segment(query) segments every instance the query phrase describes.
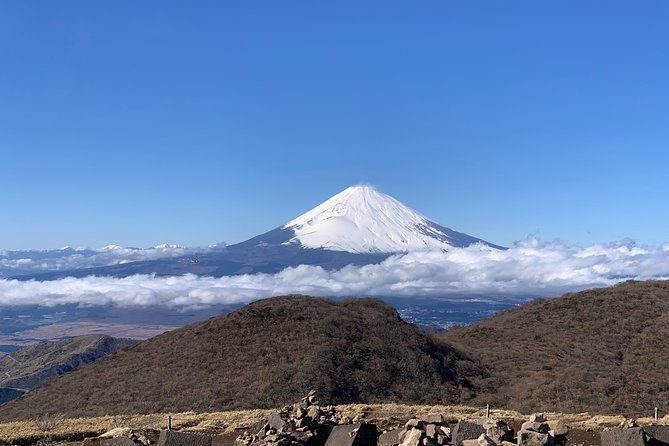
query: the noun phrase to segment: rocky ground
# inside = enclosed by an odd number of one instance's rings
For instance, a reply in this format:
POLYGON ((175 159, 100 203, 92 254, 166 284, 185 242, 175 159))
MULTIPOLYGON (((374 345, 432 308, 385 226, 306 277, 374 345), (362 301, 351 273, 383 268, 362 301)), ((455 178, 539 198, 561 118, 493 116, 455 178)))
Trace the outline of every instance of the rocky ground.
MULTIPOLYGON (((655 421, 651 418, 638 419, 636 423, 619 416, 592 416, 586 413, 576 414, 544 414, 546 421, 511 411, 492 409, 486 418, 486 409, 462 406, 424 406, 392 404, 321 406, 313 393, 296 404, 275 410, 255 410, 212 413, 194 413, 139 415, 72 419, 48 417, 30 422, 0 424, 0 445, 57 444, 81 446, 85 437, 93 438, 114 429, 133 440, 137 446, 156 443, 161 429, 166 429, 170 416, 173 429, 211 436, 213 446, 284 446, 307 443, 323 433, 323 429, 362 423, 373 424, 381 435, 379 446, 441 446, 449 443, 459 422, 479 423, 490 439, 497 444, 509 440, 508 432, 514 432, 514 444, 525 423, 526 432, 534 428, 539 435, 529 435, 547 440, 549 435, 556 439, 562 426, 568 427, 567 446, 599 446, 601 430, 622 426, 630 427, 636 424, 647 425, 655 421)), ((669 416, 658 420, 660 424, 669 424, 669 416)), ((87 446, 96 446, 95 442, 88 441, 87 446)))

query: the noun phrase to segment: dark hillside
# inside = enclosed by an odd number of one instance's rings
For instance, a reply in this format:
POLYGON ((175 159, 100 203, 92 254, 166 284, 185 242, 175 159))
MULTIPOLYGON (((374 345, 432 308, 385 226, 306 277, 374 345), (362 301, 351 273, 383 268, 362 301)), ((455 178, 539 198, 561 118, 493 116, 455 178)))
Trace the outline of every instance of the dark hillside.
POLYGON ((655 406, 663 413, 669 412, 669 281, 624 282, 611 288, 589 290, 553 299, 533 302, 511 310, 504 311, 491 318, 474 325, 440 334, 440 338, 470 353, 489 369, 490 377, 479 383, 489 390, 478 393, 477 400, 480 404, 491 403, 497 406, 528 412, 542 410, 568 412, 582 412, 622 414, 632 416, 651 415, 655 406))
POLYGON ((376 299, 361 299, 337 301, 300 296, 287 296, 258 301, 235 312, 163 334, 65 375, 0 408, 0 420, 32 418, 41 413, 61 412, 69 416, 192 410, 205 411, 241 408, 275 407, 298 400, 310 389, 316 389, 323 402, 334 403, 355 402, 406 402, 457 403, 463 392, 469 392, 463 369, 476 370, 475 366, 447 345, 441 345, 415 327, 402 321, 393 308, 376 299))
POLYGON ((50 378, 61 375, 116 351, 135 344, 137 341, 126 339, 119 339, 103 335, 87 335, 69 338, 57 341, 41 342, 25 347, 0 357, 0 402, 4 402, 17 397, 23 392, 34 388, 42 384, 50 378))

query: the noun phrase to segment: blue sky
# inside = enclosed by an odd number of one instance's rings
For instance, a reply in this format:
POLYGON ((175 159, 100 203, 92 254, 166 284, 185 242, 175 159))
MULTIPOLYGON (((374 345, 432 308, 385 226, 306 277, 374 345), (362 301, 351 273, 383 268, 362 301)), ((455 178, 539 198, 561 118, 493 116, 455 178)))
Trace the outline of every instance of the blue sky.
POLYGON ((665 2, 570 1, 458 2, 436 1, 410 2, 202 1, 28 2, 17 0, 0 3, 0 200, 0 249, 53 248, 65 245, 101 246, 110 243, 144 247, 166 242, 192 246, 237 242, 280 225, 350 185, 362 182, 372 184, 440 223, 506 246, 535 232, 543 241, 558 238, 574 244, 604 243, 629 237, 645 244, 668 242, 669 138, 669 4, 665 2))

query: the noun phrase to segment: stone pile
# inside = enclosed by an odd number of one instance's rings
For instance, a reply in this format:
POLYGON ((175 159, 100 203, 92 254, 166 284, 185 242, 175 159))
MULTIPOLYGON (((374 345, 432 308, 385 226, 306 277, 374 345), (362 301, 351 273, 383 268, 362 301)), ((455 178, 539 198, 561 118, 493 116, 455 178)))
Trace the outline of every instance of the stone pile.
POLYGON ((542 413, 536 413, 531 415, 528 421, 522 424, 517 439, 517 445, 522 446, 562 446, 566 445, 569 429, 566 424, 558 420, 547 420, 546 416, 542 413))
POLYGON ((464 446, 491 446, 502 445, 506 446, 512 444, 514 437, 514 431, 508 424, 503 421, 492 418, 483 418, 475 422, 460 420, 453 430, 453 440, 452 444, 464 446))
POLYGON ((296 446, 300 445, 317 446, 324 445, 333 427, 338 424, 343 424, 351 421, 343 419, 333 406, 321 406, 316 397, 316 392, 312 391, 299 402, 291 406, 285 406, 280 411, 271 413, 267 421, 255 432, 245 432, 235 440, 235 446, 296 446))
POLYGON ((378 437, 378 446, 444 446, 449 444, 451 439, 451 430, 445 422, 441 414, 430 414, 422 419, 412 418, 406 423, 404 427, 385 432, 378 437))
POLYGON ((147 446, 153 443, 144 433, 136 432, 129 428, 120 427, 111 430, 97 437, 83 439, 83 446, 147 446))

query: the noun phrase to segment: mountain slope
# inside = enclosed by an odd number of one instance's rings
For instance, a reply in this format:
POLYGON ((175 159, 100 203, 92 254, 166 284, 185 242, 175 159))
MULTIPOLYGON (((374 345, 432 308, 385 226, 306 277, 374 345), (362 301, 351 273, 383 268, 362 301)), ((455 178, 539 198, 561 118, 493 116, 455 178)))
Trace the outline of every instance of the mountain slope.
POLYGON ((454 247, 464 247, 476 243, 481 243, 499 248, 480 239, 445 228, 429 220, 421 214, 409 208, 397 200, 369 186, 353 186, 334 196, 317 207, 286 224, 283 228, 292 230, 294 235, 287 243, 297 243, 306 248, 335 250, 356 253, 391 253, 431 249, 448 250, 454 247))
POLYGON ((436 250, 448 250, 480 243, 494 249, 505 249, 481 239, 441 226, 389 196, 367 186, 353 186, 336 195, 313 209, 284 225, 240 243, 224 247, 218 246, 208 251, 199 251, 191 249, 187 255, 141 261, 120 262, 117 258, 114 265, 14 276, 20 280, 52 280, 67 277, 84 277, 89 275, 123 277, 135 274, 178 275, 189 273, 219 277, 229 275, 260 273, 276 273, 286 268, 301 265, 317 265, 329 270, 338 269, 350 264, 359 265, 378 263, 393 254, 411 251, 436 250))
POLYGON ((0 357, 0 390, 5 397, 0 397, 0 402, 8 401, 11 396, 15 397, 42 384, 50 378, 61 375, 85 364, 129 346, 134 345, 137 341, 124 339, 118 339, 102 335, 89 335, 70 338, 58 341, 44 342, 34 344, 0 357))
POLYGON ((30 418, 44 412, 62 412, 70 416, 164 411, 215 410, 279 406, 294 401, 311 389, 316 389, 323 402, 337 403, 361 401, 454 403, 470 391, 467 378, 461 371, 466 367, 476 371, 476 366, 450 347, 436 342, 415 327, 402 321, 394 309, 376 299, 333 301, 302 296, 288 296, 258 301, 230 314, 172 331, 143 342, 132 348, 95 362, 49 382, 19 399, 0 407, 0 420, 30 418))
POLYGON ((618 413, 632 416, 649 415, 655 406, 666 412, 669 405, 669 280, 668 281, 626 282, 610 288, 589 290, 553 299, 533 302, 511 310, 507 310, 477 324, 441 334, 440 338, 470 353, 488 368, 490 376, 479 384, 485 389, 478 394, 478 402, 528 412, 541 410, 568 412, 618 413))

